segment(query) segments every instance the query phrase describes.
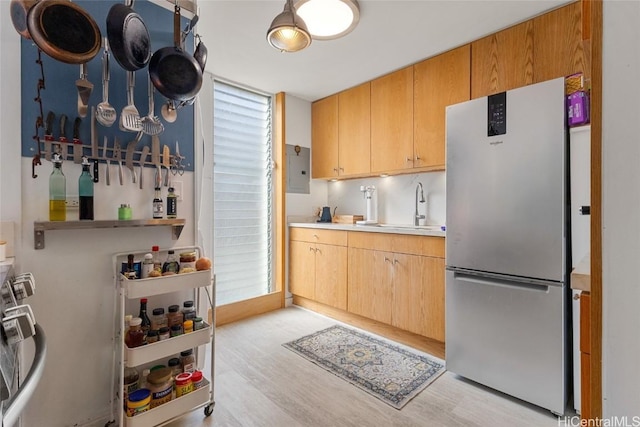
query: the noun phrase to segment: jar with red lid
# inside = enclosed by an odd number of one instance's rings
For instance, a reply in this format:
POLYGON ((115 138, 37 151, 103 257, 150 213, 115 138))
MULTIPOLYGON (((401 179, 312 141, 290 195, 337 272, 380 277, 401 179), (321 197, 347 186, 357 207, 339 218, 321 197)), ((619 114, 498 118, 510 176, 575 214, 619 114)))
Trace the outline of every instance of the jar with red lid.
POLYGON ((192 373, 192 378, 193 389, 194 391, 205 386, 205 382, 202 371, 197 370, 192 373))
POLYGON ((175 384, 176 398, 180 397, 193 391, 192 374, 187 372, 188 373, 181 373, 175 377, 175 384))

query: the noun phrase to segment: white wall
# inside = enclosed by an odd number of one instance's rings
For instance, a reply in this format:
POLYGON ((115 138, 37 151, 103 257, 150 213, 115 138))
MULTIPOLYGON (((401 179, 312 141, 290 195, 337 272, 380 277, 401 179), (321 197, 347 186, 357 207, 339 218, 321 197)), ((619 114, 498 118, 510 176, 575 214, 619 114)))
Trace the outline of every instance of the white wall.
POLYGON ((640 49, 638 45, 640 38, 640 1, 604 1, 603 88, 603 291, 603 414, 605 418, 616 416, 640 417, 640 285, 638 266, 640 255, 640 140, 638 126, 640 115, 640 49))

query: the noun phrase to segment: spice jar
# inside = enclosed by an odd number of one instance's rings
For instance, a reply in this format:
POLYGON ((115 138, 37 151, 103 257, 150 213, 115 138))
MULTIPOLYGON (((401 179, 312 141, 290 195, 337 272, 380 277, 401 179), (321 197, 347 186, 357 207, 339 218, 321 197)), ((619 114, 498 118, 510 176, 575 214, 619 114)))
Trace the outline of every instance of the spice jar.
POLYGON ((166 326, 159 328, 159 341, 165 340, 170 338, 170 329, 166 326))
POLYGON ((183 302, 183 306, 182 311, 184 320, 190 319, 194 319, 196 316, 196 311, 194 305, 194 301, 190 300, 183 302))
POLYGON ((174 337, 178 336, 183 335, 183 329, 182 325, 172 325, 170 329, 170 337, 174 337))
POLYGON ((168 322, 167 317, 165 314, 164 308, 154 308, 152 312, 151 323, 151 329, 160 330, 163 326, 168 326, 168 322))
POLYGON ((128 396, 135 391, 139 389, 139 373, 135 368, 131 367, 124 367, 123 390, 123 401, 125 409, 127 409, 128 396))
POLYGON ((171 378, 171 368, 160 368, 149 373, 147 377, 147 383, 148 387, 151 392, 151 400, 150 405, 151 409, 168 402, 171 401, 173 384, 171 378))
POLYGON ((172 305, 168 307, 167 320, 168 325, 170 328, 174 325, 178 325, 182 326, 184 320, 183 315, 178 305, 172 305))
POLYGON ((203 329, 204 327, 204 323, 202 318, 201 317, 197 317, 193 319, 194 331, 197 330, 203 329))
POLYGON ((141 274, 143 279, 146 278, 150 277, 149 275, 154 269, 154 267, 153 254, 149 253, 146 253, 144 257, 142 264, 141 274))
POLYGON ((126 413, 128 417, 131 417, 137 415, 150 409, 151 395, 151 391, 148 389, 140 389, 131 393, 127 402, 127 409, 126 413))
POLYGON ((194 324, 192 320, 185 320, 183 324, 183 330, 185 334, 190 333, 194 331, 194 324))
POLYGON ((187 372, 188 373, 182 373, 176 376, 175 383, 176 397, 180 397, 193 391, 192 374, 187 372))
POLYGON ((191 378, 193 386, 194 391, 205 386, 205 382, 202 371, 197 370, 192 373, 192 378, 191 378))
POLYGON ((195 371, 195 358, 193 354, 193 349, 188 349, 180 353, 180 359, 182 367, 182 371, 191 373, 195 371))
POLYGON ((156 342, 159 341, 159 332, 160 331, 151 329, 151 330, 148 331, 146 339, 147 344, 151 344, 156 342))

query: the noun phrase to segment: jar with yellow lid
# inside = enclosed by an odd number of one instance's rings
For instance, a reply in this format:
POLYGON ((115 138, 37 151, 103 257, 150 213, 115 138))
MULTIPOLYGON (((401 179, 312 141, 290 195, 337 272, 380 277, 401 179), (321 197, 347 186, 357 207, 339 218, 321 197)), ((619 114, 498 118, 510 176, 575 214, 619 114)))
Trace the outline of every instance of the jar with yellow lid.
POLYGON ((147 386, 151 393, 151 397, 150 408, 152 409, 160 405, 171 401, 172 397, 173 383, 171 375, 172 371, 170 368, 164 367, 151 371, 147 377, 147 386))

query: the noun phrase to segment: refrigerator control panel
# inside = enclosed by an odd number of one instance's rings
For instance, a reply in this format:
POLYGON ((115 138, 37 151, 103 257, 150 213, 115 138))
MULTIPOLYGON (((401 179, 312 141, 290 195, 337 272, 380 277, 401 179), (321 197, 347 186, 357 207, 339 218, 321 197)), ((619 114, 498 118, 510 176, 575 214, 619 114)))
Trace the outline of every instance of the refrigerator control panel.
POLYGON ((506 96, 506 91, 488 96, 488 125, 487 127, 488 131, 487 136, 491 137, 492 136, 502 135, 506 134, 506 115, 507 111, 506 104, 507 101, 506 96))

